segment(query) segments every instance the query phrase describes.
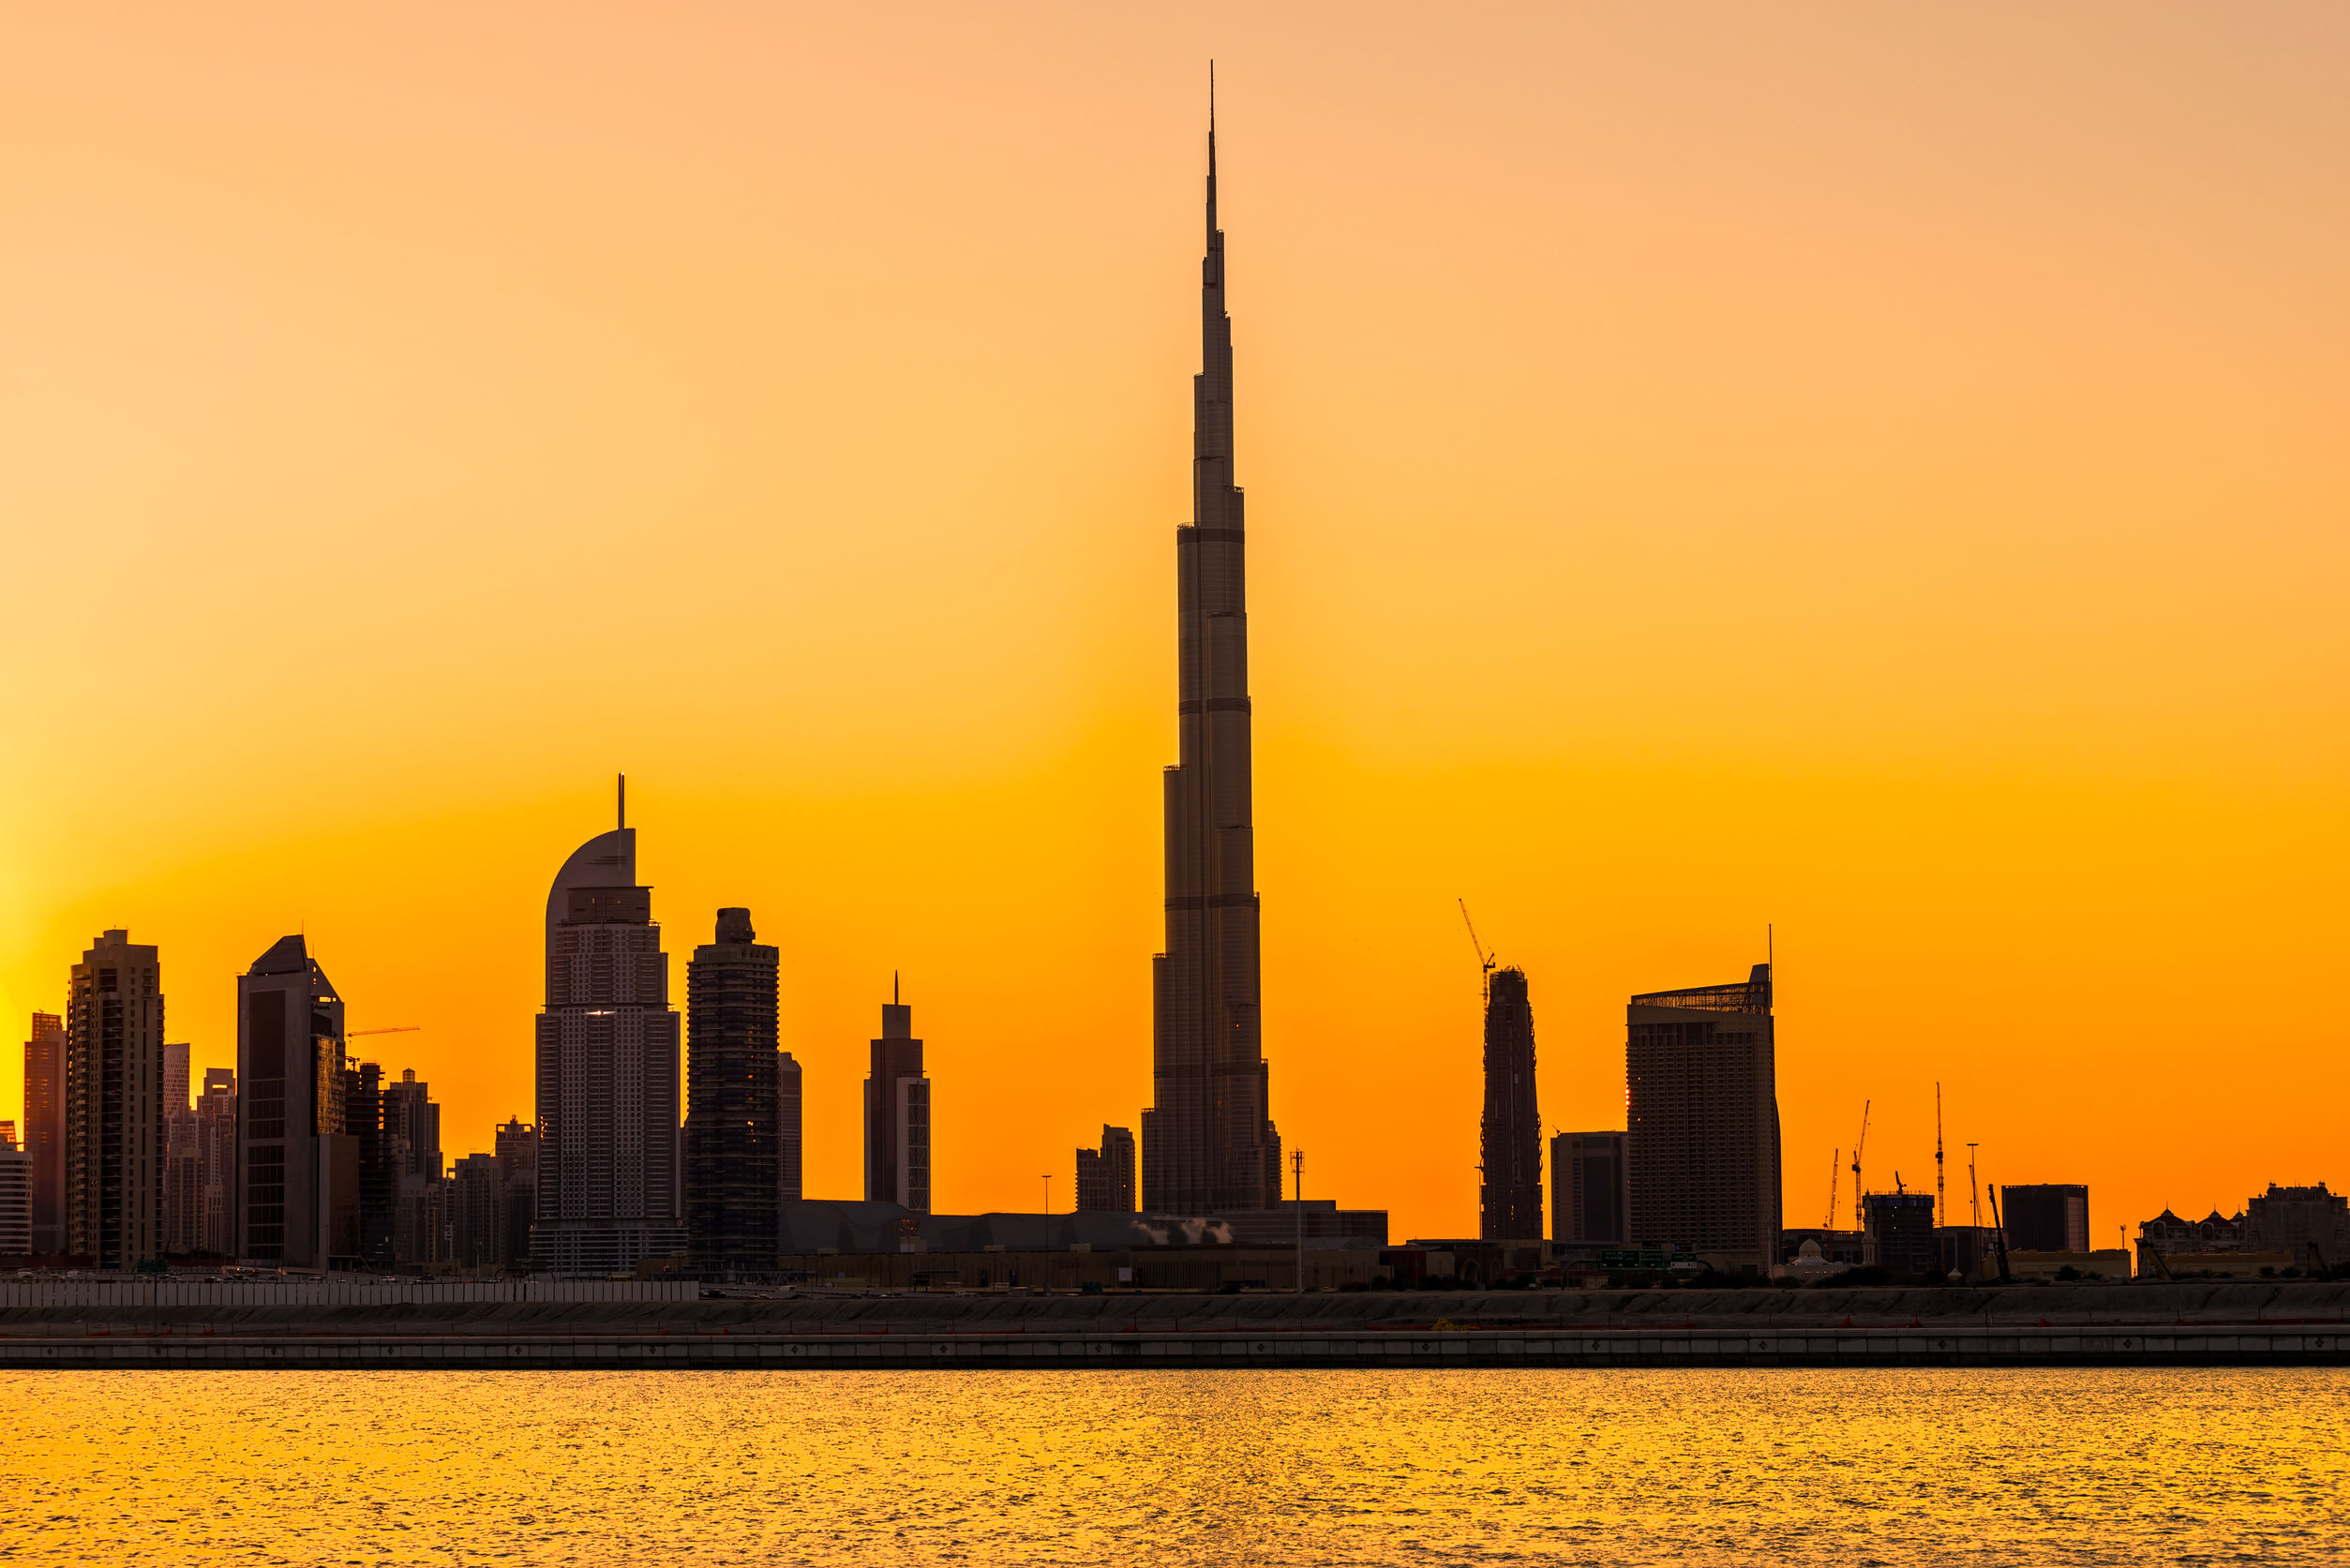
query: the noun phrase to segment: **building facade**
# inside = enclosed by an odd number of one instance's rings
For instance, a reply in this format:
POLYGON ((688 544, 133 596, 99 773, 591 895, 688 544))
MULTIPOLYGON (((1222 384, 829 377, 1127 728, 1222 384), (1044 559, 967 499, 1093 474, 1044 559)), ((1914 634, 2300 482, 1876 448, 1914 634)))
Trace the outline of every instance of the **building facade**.
POLYGON ((1075 1209, 1080 1212, 1132 1213, 1136 1208, 1136 1142, 1131 1129, 1104 1125, 1099 1149, 1079 1148, 1076 1152, 1075 1209))
POLYGON ((0 1258, 19 1258, 32 1253, 33 1162, 31 1153, 21 1144, 15 1125, 0 1121, 0 1258))
POLYGON ((685 1245, 680 1125, 681 1091, 680 1019, 668 1003, 666 957, 651 917, 650 889, 637 884, 636 833, 623 825, 581 845, 557 873, 546 905, 546 1001, 536 1025, 536 1119, 541 1141, 537 1215, 531 1235, 534 1263, 557 1274, 596 1276, 632 1271, 641 1260, 681 1253, 685 1245))
POLYGON ((164 1107, 165 1137, 163 1204, 164 1253, 181 1257, 198 1251, 197 1238, 202 1208, 202 1156, 198 1127, 189 1097, 191 1045, 184 1042, 167 1042, 164 1048, 164 1107))
POLYGON ((62 1015, 34 1011, 23 1054, 22 1115, 19 1143, 29 1157, 31 1173, 30 1250, 34 1255, 53 1256, 64 1253, 65 1129, 65 1068, 67 1039, 62 1015))
POLYGON ((66 1254, 90 1259, 98 1268, 122 1269, 162 1255, 162 1166, 165 1150, 163 1045, 164 1006, 157 948, 130 943, 124 930, 103 932, 72 970, 65 1026, 63 1238, 66 1254))
POLYGON ((1622 1131, 1562 1132, 1551 1139, 1552 1240, 1559 1242, 1599 1242, 1622 1244, 1629 1241, 1629 1167, 1626 1133, 1622 1131))
POLYGON ((504 1173, 508 1200, 507 1232, 510 1262, 527 1263, 530 1257, 530 1231, 536 1209, 536 1189, 540 1150, 540 1138, 535 1127, 514 1118, 495 1130, 494 1153, 504 1173))
POLYGON ((2074 1184, 2043 1184, 2001 1187, 1999 1217, 2009 1250, 2087 1252, 2091 1245, 2088 1187, 2074 1184))
POLYGON ((931 1084, 924 1072, 922 1041, 911 1036, 910 1006, 894 1002, 883 1005, 883 1036, 871 1041, 870 1072, 864 1085, 866 1201, 891 1202, 918 1215, 931 1213, 931 1084))
POLYGON ((213 1257, 233 1257, 236 1238, 233 1217, 236 1195, 237 1098, 235 1071, 226 1068, 205 1068, 203 1086, 195 1107, 201 1158, 201 1209, 197 1222, 195 1251, 213 1257))
POLYGON ((749 909, 719 909, 713 941, 696 949, 688 967, 688 1113, 685 1125, 685 1194, 690 1257, 697 1271, 772 1271, 777 1251, 783 1186, 779 1120, 782 1110, 778 1034, 779 949, 756 941, 749 909))
POLYGON ((357 1142, 344 1129, 346 1070, 343 1002, 298 933, 277 941, 238 980, 239 1083, 237 1258, 254 1264, 318 1270, 357 1261, 359 1249, 359 1169, 357 1142))
POLYGON ((782 1202, 795 1202, 803 1198, 802 1150, 802 1070, 789 1052, 781 1052, 778 1064, 778 1135, 779 1193, 782 1202))
POLYGON ((1627 1141, 1631 1239, 1640 1244, 1685 1247, 1720 1272, 1767 1275, 1778 1251, 1781 1184, 1770 965, 1759 964, 1746 982, 1637 995, 1627 1005, 1627 1141))
POLYGON ((2290 1252, 2296 1267, 2332 1269, 2350 1262, 2350 1196, 2332 1194, 2323 1182, 2312 1187, 2284 1187, 2271 1183, 2265 1194, 2253 1198, 2246 1205, 2245 1233, 2248 1250, 2290 1252))
POLYGON ((1194 381, 1193 520, 1177 529, 1179 761, 1163 774, 1165 950, 1154 959, 1153 1103, 1142 1117, 1144 1203, 1154 1212, 1191 1215, 1264 1209, 1279 1200, 1282 1185, 1279 1137, 1271 1120, 1260 1004, 1260 907, 1253 874, 1251 713, 1248 674, 1243 491, 1235 484, 1232 324, 1226 308, 1223 234, 1218 225, 1214 128, 1210 121, 1202 297, 1203 368, 1194 381))
POLYGON ((1521 969, 1510 967, 1492 972, 1488 980, 1484 1024, 1484 1106, 1481 1127, 1480 1239, 1487 1240, 1530 1240, 1543 1236, 1540 1118, 1536 1098, 1534 1033, 1526 978, 1521 969))
POLYGON ((1935 1200, 1931 1194, 1899 1192, 1864 1194, 1863 1262, 1883 1269, 1892 1282, 1908 1285, 1943 1272, 1935 1223, 1935 1200))
POLYGON ((451 1260, 450 1212, 446 1183, 447 1168, 442 1145, 440 1107, 430 1095, 428 1083, 418 1080, 413 1068, 405 1068, 397 1082, 383 1082, 380 1090, 382 1170, 391 1197, 390 1218, 393 1257, 399 1265, 431 1269, 451 1260))
POLYGON ((510 1206, 506 1168, 494 1154, 472 1153, 456 1161, 447 1187, 451 1261, 458 1267, 475 1271, 502 1269, 510 1260, 510 1206))

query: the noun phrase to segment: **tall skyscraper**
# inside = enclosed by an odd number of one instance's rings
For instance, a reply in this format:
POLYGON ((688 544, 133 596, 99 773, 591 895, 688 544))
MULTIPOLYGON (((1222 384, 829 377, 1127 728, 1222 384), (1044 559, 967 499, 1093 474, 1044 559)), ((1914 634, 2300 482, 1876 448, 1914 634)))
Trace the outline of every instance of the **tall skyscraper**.
POLYGON ((64 1252, 65 1125, 65 1081, 66 1034, 62 1016, 34 1011, 23 1057, 22 1124, 20 1130, 21 1144, 31 1161, 30 1228, 31 1250, 34 1255, 52 1256, 64 1252))
POLYGON ((1526 978, 1522 970, 1511 966, 1491 973, 1488 982, 1484 1025, 1485 1099, 1481 1131, 1480 1238, 1486 1240, 1530 1240, 1542 1238, 1540 1114, 1536 1103, 1534 1034, 1526 978))
POLYGON ((803 1198, 802 1144, 802 1069, 789 1052, 782 1052, 779 1056, 778 1078, 778 1103, 779 1195, 782 1202, 796 1202, 803 1198))
POLYGON ((388 1269, 397 1263, 396 1234, 399 1187, 406 1151, 385 1130, 382 1069, 379 1064, 365 1061, 349 1064, 345 1076, 344 1123, 346 1133, 357 1142, 358 1212, 357 1255, 368 1267, 388 1269))
POLYGON ((163 1208, 164 1252, 176 1256, 193 1252, 201 1207, 202 1164, 195 1116, 189 1098, 191 1046, 186 1042, 167 1042, 164 1047, 163 1116, 165 1127, 163 1208))
POLYGON ((430 1098, 428 1085, 408 1068, 398 1082, 382 1083, 379 1096, 382 1146, 394 1196, 391 1212, 392 1254, 400 1264, 429 1267, 450 1262, 449 1204, 441 1139, 441 1107, 430 1098))
POLYGON ((1195 379, 1194 519, 1177 529, 1179 762, 1163 773, 1166 950, 1154 959, 1154 1104, 1143 1116, 1144 1204, 1154 1211, 1194 1215, 1265 1209, 1281 1191, 1280 1141, 1271 1120, 1260 1008, 1259 902, 1253 878, 1251 715, 1248 678, 1243 493, 1234 482, 1234 369, 1222 232, 1218 226, 1215 137, 1210 109, 1202 305, 1203 370, 1195 379))
POLYGON ((452 1261, 460 1267, 474 1270, 501 1268, 509 1261, 509 1185, 505 1166, 495 1155, 474 1152, 456 1161, 447 1188, 452 1261))
POLYGON ((202 1092, 195 1105, 201 1154, 202 1205, 197 1224, 195 1250, 212 1257, 233 1257, 236 1239, 234 1223, 237 1124, 236 1078, 232 1068, 205 1068, 202 1092))
POLYGON ((510 1262, 527 1264, 530 1259, 530 1229, 536 1212, 536 1189, 541 1141, 536 1127, 512 1118, 495 1130, 494 1153, 505 1174, 508 1198, 508 1242, 510 1262))
POLYGON ((191 1068, 191 1045, 187 1042, 167 1042, 164 1046, 164 1094, 163 1113, 167 1117, 174 1111, 190 1108, 191 1068))
POLYGON ((756 942, 749 910, 742 907, 718 910, 713 942, 696 948, 688 966, 688 1114, 685 1126, 685 1187, 689 1245, 694 1266, 704 1271, 771 1270, 778 1251, 782 1183, 779 1133, 778 948, 756 942))
POLYGON ((31 1253, 33 1156, 19 1143, 15 1124, 0 1121, 0 1258, 18 1258, 31 1253))
POLYGON ((254 1262, 321 1271, 359 1254, 359 1147, 344 1126, 346 1070, 343 1002, 299 934, 282 937, 238 981, 239 1068, 238 1258, 254 1262))
POLYGON ((103 932, 71 972, 65 1061, 64 1240, 67 1253, 92 1259, 99 1268, 125 1269, 162 1254, 163 1038, 164 1006, 157 948, 130 943, 124 930, 103 932))
POLYGON ((1744 982, 1632 996, 1627 1007, 1627 1138, 1632 1241, 1690 1247, 1720 1272, 1768 1275, 1774 1262, 1781 1214, 1780 1156, 1770 964, 1759 964, 1744 982))
POLYGON ((892 1202, 921 1215, 931 1212, 931 1087, 923 1068, 923 1041, 911 1036, 910 1007, 894 1000, 883 1006, 883 1036, 871 1041, 871 1072, 865 1083, 865 1196, 868 1201, 892 1202))
POLYGON ((558 1274, 596 1276, 631 1270, 643 1259, 679 1253, 686 1245, 681 1189, 680 1019, 668 1003, 666 957, 650 910, 650 888, 636 884, 636 831, 625 827, 623 811, 620 827, 588 841, 566 860, 554 881, 546 905, 546 1001, 536 1025, 536 1116, 541 1137, 537 1218, 531 1231, 534 1263, 558 1274))
POLYGON ((1630 1240, 1627 1136, 1624 1131, 1560 1132, 1550 1142, 1552 1212, 1552 1240, 1560 1242, 1609 1242, 1621 1244, 1630 1240))
POLYGON ((1104 1125, 1100 1149, 1079 1148, 1076 1152, 1075 1209, 1080 1212, 1134 1213, 1136 1191, 1136 1142, 1131 1129, 1104 1125))

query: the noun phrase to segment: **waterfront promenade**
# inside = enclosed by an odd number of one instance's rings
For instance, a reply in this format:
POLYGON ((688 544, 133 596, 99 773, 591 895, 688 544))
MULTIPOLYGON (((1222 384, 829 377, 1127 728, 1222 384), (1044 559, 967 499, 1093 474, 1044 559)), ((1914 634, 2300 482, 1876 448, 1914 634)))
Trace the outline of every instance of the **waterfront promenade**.
POLYGON ((1285 1295, 752 1292, 681 1283, 346 1286, 338 1282, 0 1283, 0 1367, 1039 1367, 2207 1365, 2350 1365, 2350 1284, 2283 1281, 1927 1290, 1350 1292, 1285 1295))

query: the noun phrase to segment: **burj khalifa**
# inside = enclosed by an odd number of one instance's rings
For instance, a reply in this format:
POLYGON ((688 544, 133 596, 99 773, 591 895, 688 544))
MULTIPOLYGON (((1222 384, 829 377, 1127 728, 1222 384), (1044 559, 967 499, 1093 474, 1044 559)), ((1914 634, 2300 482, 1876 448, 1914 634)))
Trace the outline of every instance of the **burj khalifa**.
POLYGON ((1177 529, 1179 762, 1164 771, 1165 951, 1154 958, 1154 1105, 1143 1114, 1143 1206, 1161 1214, 1205 1215, 1270 1207, 1281 1190, 1280 1138, 1269 1117, 1267 1072, 1261 1047, 1259 905, 1253 876, 1251 713, 1249 694, 1243 491, 1234 483, 1233 338, 1225 301, 1224 239, 1218 225, 1214 118, 1211 102, 1202 293, 1203 369, 1194 379, 1193 521, 1177 529))

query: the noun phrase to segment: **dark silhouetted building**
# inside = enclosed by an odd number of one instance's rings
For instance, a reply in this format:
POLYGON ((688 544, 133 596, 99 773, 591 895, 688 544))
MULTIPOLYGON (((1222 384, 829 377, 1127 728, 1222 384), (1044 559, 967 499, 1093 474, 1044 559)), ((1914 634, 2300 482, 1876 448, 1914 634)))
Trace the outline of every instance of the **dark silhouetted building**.
POLYGON ((865 1083, 865 1200, 894 1202, 918 1215, 931 1212, 931 1095, 923 1066, 923 1041, 911 1037, 910 1006, 894 1002, 883 1005, 883 1037, 871 1041, 871 1072, 865 1083))
POLYGON ((803 1197, 802 1148, 802 1086, 801 1068, 788 1051, 779 1053, 778 1075, 778 1105, 779 1193, 783 1202, 798 1202, 803 1197))
POLYGON ((72 969, 67 1008, 64 1096, 64 1242, 67 1254, 91 1259, 99 1269, 124 1269, 162 1255, 162 1163, 165 1151, 163 1041, 164 1011, 157 948, 130 943, 124 930, 105 931, 72 969))
POLYGON ((187 1042, 167 1042, 164 1048, 163 1117, 165 1129, 162 1215, 164 1253, 176 1256, 195 1253, 202 1203, 202 1158, 196 1116, 189 1099, 190 1047, 187 1042))
POLYGON ((1511 967, 1492 972, 1488 980, 1484 1025, 1485 1101, 1481 1127, 1480 1240, 1536 1240, 1544 1234, 1542 1220, 1540 1116, 1536 1101, 1534 1033, 1526 978, 1521 969, 1511 967))
POLYGON ((1080 1148, 1076 1151, 1075 1208, 1078 1212, 1134 1212, 1136 1208, 1136 1144, 1131 1129, 1104 1125, 1100 1149, 1080 1148))
POLYGON ((1193 1215, 1267 1209, 1283 1188, 1279 1137, 1270 1119, 1267 1068, 1261 1051, 1259 904, 1253 875, 1251 714, 1248 675, 1243 494, 1234 482, 1234 376, 1231 322, 1226 310, 1223 236, 1218 226, 1214 130, 1209 135, 1202 304, 1203 367, 1195 381, 1194 520, 1177 529, 1179 762, 1163 773, 1166 950, 1154 960, 1154 1100, 1142 1120, 1144 1205, 1156 1212, 1193 1215))
POLYGON ((685 1247, 681 1186, 680 1019, 668 1004, 666 958, 651 914, 650 889, 636 884, 636 833, 623 826, 590 840, 569 858, 552 883, 546 912, 546 993, 536 1032, 536 1118, 541 1139, 537 1218, 532 1230, 533 1259, 540 1267, 568 1277, 631 1272, 642 1259, 675 1255, 685 1247))
POLYGON ((1627 1134, 1622 1131, 1560 1132, 1550 1142, 1553 1240, 1559 1242, 1602 1242, 1621 1244, 1630 1240, 1627 1134))
POLYGON ((1934 1219, 1936 1203, 1931 1193, 1868 1193, 1864 1196, 1863 1262, 1882 1268, 1893 1282, 1908 1284, 1943 1272, 1934 1219))
POLYGON ((512 1118, 495 1130, 494 1151, 505 1177, 508 1207, 507 1232, 509 1262, 527 1263, 530 1258, 530 1230, 535 1214, 537 1175, 541 1143, 536 1127, 512 1118))
POLYGON ((705 1271, 769 1271, 775 1265, 782 1190, 778 1027, 779 949, 757 942, 748 909, 725 907, 717 912, 714 941, 696 948, 688 966, 688 1115, 685 1125, 685 1193, 690 1253, 695 1268, 705 1271))
POLYGON ((394 1175, 393 1253, 399 1265, 431 1269, 451 1262, 450 1205, 441 1138, 441 1107, 430 1098, 428 1083, 418 1080, 413 1069, 403 1069, 399 1082, 382 1083, 380 1098, 384 1157, 394 1175))
POLYGON ((237 1258, 253 1263, 322 1270, 357 1258, 359 1249, 359 1142, 345 1133, 346 1068, 343 1003, 298 933, 279 939, 238 980, 240 1118, 238 1157, 242 1186, 237 1203, 237 1258))
POLYGON ((31 1253, 32 1178, 32 1157, 20 1143, 16 1123, 0 1120, 0 1258, 22 1257, 31 1253))
POLYGON ((1710 1266, 1726 1273, 1769 1274, 1776 1256, 1780 1225, 1780 1157, 1770 965, 1755 965, 1747 982, 1635 995, 1627 1006, 1627 1139, 1631 1232, 1634 1242, 1689 1247, 1710 1266))
POLYGON ((233 1217, 237 1193, 236 1172, 238 1121, 235 1071, 225 1068, 205 1068, 202 1089, 195 1106, 202 1159, 202 1196, 195 1251, 210 1256, 232 1257, 237 1243, 233 1217))
POLYGON ((357 1253, 362 1262, 371 1267, 389 1269, 397 1263, 397 1234, 399 1196, 408 1155, 403 1141, 385 1131, 382 1068, 374 1062, 351 1063, 345 1073, 344 1122, 346 1134, 354 1140, 357 1149, 358 1190, 357 1253))
POLYGON ((2090 1244, 2088 1187, 2084 1185, 2046 1184, 2001 1187, 1999 1217, 2010 1250, 2065 1252, 2088 1252, 2090 1244))
POLYGON ((503 1163, 493 1154, 472 1153, 456 1161, 447 1187, 451 1259, 458 1267, 472 1270, 501 1268, 510 1261, 510 1210, 508 1180, 503 1163))
POLYGON ((2285 1251, 2295 1256, 2294 1267, 2333 1269, 2350 1261, 2350 1196, 2333 1194, 2323 1182, 2313 1186, 2285 1187, 2271 1183, 2265 1193, 2251 1199, 2246 1207, 2245 1233, 2250 1251, 2285 1251), (2313 1247, 2317 1254, 2313 1260, 2308 1255, 2313 1247))
POLYGON ((22 1108, 20 1144, 29 1157, 31 1179, 30 1206, 31 1253, 51 1257, 64 1252, 65 1128, 65 1071, 67 1038, 62 1016, 34 1011, 23 1054, 22 1108))

